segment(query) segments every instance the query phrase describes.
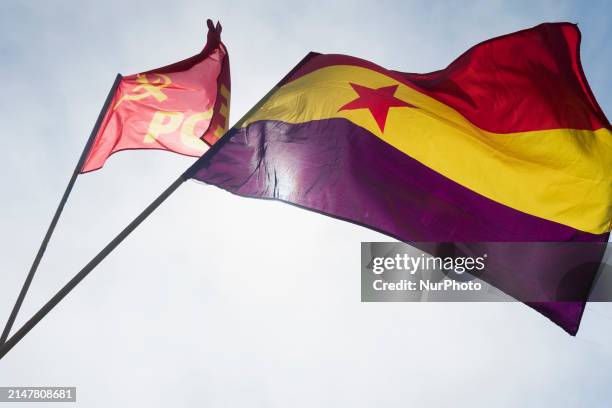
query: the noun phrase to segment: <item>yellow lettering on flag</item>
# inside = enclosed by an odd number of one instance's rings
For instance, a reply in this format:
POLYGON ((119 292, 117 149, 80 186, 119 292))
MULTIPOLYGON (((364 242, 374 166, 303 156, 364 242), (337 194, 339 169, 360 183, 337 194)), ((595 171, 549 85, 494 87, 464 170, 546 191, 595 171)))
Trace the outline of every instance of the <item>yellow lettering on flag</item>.
POLYGON ((219 109, 219 113, 224 119, 223 124, 216 127, 214 134, 219 139, 225 132, 228 126, 229 116, 229 111, 228 107, 230 102, 230 96, 231 98, 230 92, 227 87, 222 84, 220 87, 220 92, 221 96, 225 99, 225 103, 221 102, 219 109))
POLYGON ((183 121, 184 114, 180 112, 174 112, 156 111, 149 125, 148 131, 143 140, 144 143, 154 143, 160 135, 171 133, 177 130, 183 121))
POLYGON ((207 150, 207 146, 205 142, 201 140, 195 132, 195 128, 198 122, 203 121, 208 121, 212 118, 213 114, 213 110, 212 108, 206 111, 194 114, 187 118, 183 124, 181 128, 181 140, 183 144, 197 151, 201 151, 202 153, 207 150))

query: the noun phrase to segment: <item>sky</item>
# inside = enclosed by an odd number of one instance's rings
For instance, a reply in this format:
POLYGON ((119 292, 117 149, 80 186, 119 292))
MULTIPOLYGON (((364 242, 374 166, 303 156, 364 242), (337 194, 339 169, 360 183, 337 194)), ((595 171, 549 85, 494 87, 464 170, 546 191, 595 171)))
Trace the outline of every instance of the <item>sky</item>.
MULTIPOLYGON (((267 407, 398 407, 403 406, 544 407, 609 406, 612 395, 612 304, 588 304, 578 337, 572 337, 523 304, 360 303, 360 242, 391 240, 382 234, 280 203, 240 198, 211 186, 188 181, 0 362, 0 386, 77 386, 77 404, 52 404, 73 407, 146 406, 267 407)), ((441 69, 469 47, 483 40, 549 21, 577 22, 583 34, 582 59, 588 80, 603 110, 610 116, 612 105, 610 2, 528 1, 310 1, 306 2, 194 1, 6 1, 0 2, 0 151, 4 152, 0 165, 0 320, 4 323, 115 75, 140 72, 183 59, 200 51, 205 40, 205 18, 219 19, 232 62, 232 122, 236 121, 309 51, 350 54, 398 71, 423 72, 441 69)), ((80 176, 15 326, 20 326, 194 160, 162 151, 116 153, 103 170, 80 176)))

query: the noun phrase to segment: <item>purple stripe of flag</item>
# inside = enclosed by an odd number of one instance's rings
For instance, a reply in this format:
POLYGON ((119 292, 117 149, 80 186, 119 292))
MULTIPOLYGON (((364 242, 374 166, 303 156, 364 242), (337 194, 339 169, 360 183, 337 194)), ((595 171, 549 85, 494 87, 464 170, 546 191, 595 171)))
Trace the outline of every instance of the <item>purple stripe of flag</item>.
MULTIPOLYGON (((403 153, 362 128, 344 119, 330 119, 297 124, 291 124, 275 121, 260 121, 227 134, 222 147, 207 160, 202 160, 193 178, 243 196, 281 200, 377 230, 405 242, 441 241, 446 242, 521 242, 544 241, 607 242, 608 234, 595 235, 515 210, 476 193, 445 177, 403 153)), ((574 335, 584 309, 584 302, 546 303, 531 305, 574 335)))

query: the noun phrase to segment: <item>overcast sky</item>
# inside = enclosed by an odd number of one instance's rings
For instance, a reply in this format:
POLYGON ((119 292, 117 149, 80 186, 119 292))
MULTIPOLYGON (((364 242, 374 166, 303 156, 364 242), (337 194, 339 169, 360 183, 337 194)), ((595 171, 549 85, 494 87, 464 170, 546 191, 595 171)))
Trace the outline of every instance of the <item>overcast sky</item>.
MULTIPOLYGON (((609 406, 612 395, 612 304, 590 304, 576 339, 523 304, 360 303, 360 241, 390 240, 382 234, 279 203, 240 198, 208 185, 187 182, 43 321, 0 363, 0 386, 77 386, 79 407, 291 407, 519 406, 542 407, 609 406)), ((275 2, 187 1, 23 1, 0 1, 0 152, 0 198, 0 324, 5 321, 59 199, 116 73, 130 74, 174 62, 199 52, 204 43, 206 18, 220 19, 232 63, 232 123, 238 119, 309 51, 351 54, 399 71, 422 72, 441 69, 476 42, 548 21, 577 21, 583 34, 582 58, 587 77, 605 113, 612 114, 611 2, 523 1, 444 2, 328 1, 275 2)), ((112 157, 103 170, 80 177, 17 323, 18 327, 194 160, 164 152, 123 152, 112 157)))

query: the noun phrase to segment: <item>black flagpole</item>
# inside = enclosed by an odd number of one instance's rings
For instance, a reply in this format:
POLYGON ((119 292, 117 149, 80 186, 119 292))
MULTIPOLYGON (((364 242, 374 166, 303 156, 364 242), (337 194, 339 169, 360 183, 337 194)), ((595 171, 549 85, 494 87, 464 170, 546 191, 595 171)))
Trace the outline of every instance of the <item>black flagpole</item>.
POLYGON ((76 275, 55 295, 21 328, 9 339, 0 347, 0 360, 41 320, 72 290, 109 254, 135 229, 186 180, 186 176, 182 175, 176 180, 120 233, 100 252, 76 275))
MULTIPOLYGON (((230 139, 228 130, 212 147, 180 176, 122 231, 58 292, 8 340, 0 348, 0 360, 26 335, 103 260, 134 230, 182 184, 187 180, 192 178, 194 174, 200 166, 207 161, 230 139)), ((240 128, 248 118, 264 104, 276 90, 278 86, 304 63, 316 54, 310 53, 288 73, 278 85, 274 87, 236 123, 232 128, 240 128)))
POLYGON ((18 297, 10 315, 0 338, 0 346, 2 346, 6 341, 24 300, 42 258, 63 210, 83 165, 88 155, 90 148, 99 129, 106 112, 111 102, 116 89, 120 82, 122 76, 118 73, 108 94, 105 102, 99 114, 95 124, 80 156, 73 173, 65 190, 54 215, 41 244, 22 287, 18 297))

